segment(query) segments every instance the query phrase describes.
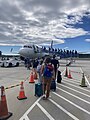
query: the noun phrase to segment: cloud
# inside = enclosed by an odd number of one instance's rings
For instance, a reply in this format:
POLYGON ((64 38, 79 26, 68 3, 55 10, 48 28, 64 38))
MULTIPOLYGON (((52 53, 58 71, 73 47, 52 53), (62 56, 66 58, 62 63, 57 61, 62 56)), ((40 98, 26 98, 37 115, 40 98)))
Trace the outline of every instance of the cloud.
POLYGON ((73 38, 75 37, 89 34, 89 31, 86 31, 82 28, 75 28, 74 26, 76 23, 83 24, 82 17, 85 16, 89 17, 90 19, 90 0, 62 0, 64 1, 58 0, 13 0, 15 1, 9 0, 0 0, 0 44, 14 45, 13 44, 19 45, 27 43, 34 43, 41 44, 49 42, 52 40, 58 44, 63 44, 65 43, 64 39, 67 38, 73 38), (58 37, 60 38, 58 39, 56 39, 53 37, 54 35, 58 37))
POLYGON ((65 47, 62 49, 69 49, 69 47, 65 47))
POLYGON ((90 42, 90 39, 87 39, 84 41, 89 42, 90 42))

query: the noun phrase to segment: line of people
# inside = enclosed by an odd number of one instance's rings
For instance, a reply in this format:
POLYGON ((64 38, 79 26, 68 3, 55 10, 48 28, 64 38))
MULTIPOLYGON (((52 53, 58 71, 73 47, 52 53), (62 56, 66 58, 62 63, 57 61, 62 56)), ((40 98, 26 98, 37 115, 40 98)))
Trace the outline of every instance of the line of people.
POLYGON ((41 60, 36 59, 32 60, 32 61, 27 58, 25 62, 25 64, 27 68, 27 69, 31 69, 29 68, 32 67, 33 71, 37 73, 38 73, 38 83, 42 84, 43 88, 43 92, 44 96, 43 99, 48 99, 50 92, 50 88, 52 80, 56 81, 57 73, 57 71, 59 67, 59 62, 55 57, 57 56, 53 55, 53 58, 48 57, 40 59, 41 60))
POLYGON ((57 70, 59 66, 59 62, 56 58, 55 60, 55 54, 52 59, 49 57, 45 58, 45 59, 40 61, 37 67, 37 71, 39 75, 38 82, 39 84, 40 82, 43 86, 43 92, 44 96, 43 94, 43 99, 46 99, 44 100, 48 99, 48 98, 50 94, 50 88, 52 80, 54 80, 55 82, 57 74, 57 70))

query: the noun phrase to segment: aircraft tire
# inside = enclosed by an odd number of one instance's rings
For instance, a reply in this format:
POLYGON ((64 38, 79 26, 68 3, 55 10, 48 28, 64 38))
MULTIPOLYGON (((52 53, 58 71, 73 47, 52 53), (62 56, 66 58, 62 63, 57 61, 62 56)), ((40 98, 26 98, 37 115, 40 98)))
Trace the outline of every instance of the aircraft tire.
POLYGON ((8 63, 10 64, 7 66, 12 67, 12 63, 8 63))
POLYGON ((18 61, 16 64, 16 67, 20 66, 19 65, 18 61))
POLYGON ((4 67, 4 63, 0 66, 3 67, 4 67))

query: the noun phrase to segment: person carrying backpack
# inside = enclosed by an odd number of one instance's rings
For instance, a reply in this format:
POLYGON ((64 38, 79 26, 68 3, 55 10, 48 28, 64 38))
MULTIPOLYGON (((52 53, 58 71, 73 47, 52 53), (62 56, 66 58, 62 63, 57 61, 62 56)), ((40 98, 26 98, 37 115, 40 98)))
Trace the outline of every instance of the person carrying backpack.
POLYGON ((48 99, 50 92, 50 87, 52 78, 54 75, 54 67, 51 63, 51 59, 49 57, 45 59, 44 64, 43 64, 41 69, 41 73, 43 77, 43 92, 45 95, 43 97, 43 99, 46 99, 44 100, 48 99), (45 94, 45 93, 46 93, 47 94, 45 94))

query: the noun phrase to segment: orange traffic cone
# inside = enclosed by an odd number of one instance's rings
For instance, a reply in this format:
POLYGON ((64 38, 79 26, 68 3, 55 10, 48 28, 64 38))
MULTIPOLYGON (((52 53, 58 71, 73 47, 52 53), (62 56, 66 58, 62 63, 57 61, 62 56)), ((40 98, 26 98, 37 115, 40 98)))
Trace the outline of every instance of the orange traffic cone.
POLYGON ((71 71, 69 69, 69 73, 68 78, 72 79, 71 75, 71 71))
POLYGON ((68 71, 66 66, 66 68, 65 75, 63 76, 68 77, 68 71))
POLYGON ((20 100, 27 99, 27 97, 25 95, 23 83, 22 81, 21 84, 19 95, 17 98, 20 100))
POLYGON ((33 70, 30 75, 30 78, 29 83, 35 83, 33 74, 33 70))
POLYGON ((1 86, 1 94, 0 107, 0 120, 5 120, 9 118, 11 115, 12 117, 12 113, 8 112, 7 104, 6 99, 5 93, 4 86, 1 86))

